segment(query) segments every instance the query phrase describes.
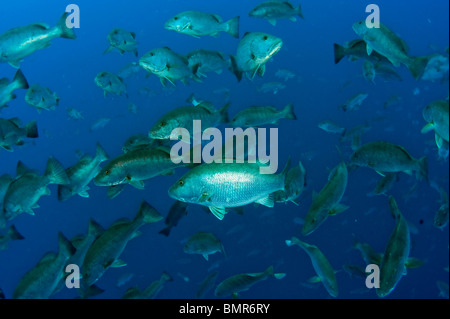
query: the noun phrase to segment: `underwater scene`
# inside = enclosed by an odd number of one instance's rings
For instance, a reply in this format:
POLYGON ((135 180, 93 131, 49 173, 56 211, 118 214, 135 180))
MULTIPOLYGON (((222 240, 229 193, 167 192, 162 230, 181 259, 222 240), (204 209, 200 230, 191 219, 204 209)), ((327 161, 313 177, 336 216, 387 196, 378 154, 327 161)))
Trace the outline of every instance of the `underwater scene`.
POLYGON ((233 300, 260 299, 449 299, 449 263, 449 1, 411 1, 289 0, 206 1, 202 0, 103 1, 19 0, 0 3, 0 299, 226 299, 233 300))

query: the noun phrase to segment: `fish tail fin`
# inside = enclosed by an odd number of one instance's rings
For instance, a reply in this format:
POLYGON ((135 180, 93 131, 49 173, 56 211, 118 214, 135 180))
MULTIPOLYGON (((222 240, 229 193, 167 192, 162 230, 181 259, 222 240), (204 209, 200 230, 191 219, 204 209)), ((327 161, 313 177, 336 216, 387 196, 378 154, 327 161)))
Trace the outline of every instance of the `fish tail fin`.
POLYGON ((283 110, 283 112, 285 115, 285 119, 291 119, 296 120, 297 118, 294 112, 294 107, 293 103, 291 103, 287 105, 286 106, 283 110))
POLYGON ((63 185, 67 185, 71 182, 64 168, 61 163, 54 158, 50 157, 47 163, 47 167, 45 172, 45 176, 50 180, 50 183, 54 184, 63 185))
POLYGON ((96 147, 96 155, 97 159, 101 162, 106 161, 110 158, 104 149, 101 145, 101 144, 97 142, 96 147))
POLYGON ((230 59, 231 63, 230 71, 235 75, 239 83, 242 79, 242 71, 240 71, 237 65, 236 58, 232 55, 230 55, 230 59))
POLYGON ((169 282, 174 280, 173 279, 171 275, 165 271, 164 270, 160 278, 161 281, 169 282))
POLYGON ((17 230, 13 224, 9 229, 7 233, 7 236, 12 240, 23 240, 24 238, 17 230))
POLYGON ((233 18, 226 22, 227 28, 227 33, 228 33, 234 37, 237 38, 239 38, 239 32, 240 16, 237 16, 233 18))
POLYGON ((37 125, 36 121, 33 121, 29 123, 25 126, 26 134, 26 136, 29 138, 36 138, 39 136, 38 131, 37 125))
POLYGON ((415 79, 418 80, 421 78, 424 72, 429 60, 428 57, 414 57, 408 65, 408 68, 415 79))
POLYGON ((166 236, 167 238, 170 235, 171 227, 166 227, 160 231, 159 230, 159 234, 162 234, 166 236))
POLYGON ((230 105, 230 103, 228 103, 222 107, 219 111, 219 112, 221 116, 221 123, 228 123, 229 121, 228 109, 230 105))
POLYGON ((338 44, 334 43, 334 60, 335 64, 337 64, 344 58, 345 54, 345 48, 342 46, 338 44))
POLYGON ((56 28, 58 28, 60 35, 61 38, 72 39, 76 39, 76 35, 73 29, 74 28, 69 28, 67 25, 67 18, 69 17, 69 13, 68 12, 64 12, 57 24, 56 28))
POLYGON ((22 71, 19 68, 16 73, 14 77, 13 81, 15 84, 15 88, 18 89, 28 89, 29 87, 29 85, 22 71))
POLYGON ((62 254, 67 259, 72 256, 75 252, 76 250, 75 248, 67 238, 60 232, 58 233, 58 237, 59 253, 62 254))
POLYGON ((73 194, 70 188, 66 186, 62 185, 58 185, 57 191, 58 193, 58 200, 62 202, 68 200, 73 194))
POLYGON ((424 178, 426 182, 429 183, 428 176, 428 162, 426 156, 424 156, 418 160, 418 169, 416 175, 417 178, 420 179, 424 178))
POLYGON ((163 217, 157 210, 148 203, 145 201, 143 201, 140 206, 139 211, 136 217, 136 219, 142 220, 144 224, 148 224, 153 223, 160 221, 163 217))

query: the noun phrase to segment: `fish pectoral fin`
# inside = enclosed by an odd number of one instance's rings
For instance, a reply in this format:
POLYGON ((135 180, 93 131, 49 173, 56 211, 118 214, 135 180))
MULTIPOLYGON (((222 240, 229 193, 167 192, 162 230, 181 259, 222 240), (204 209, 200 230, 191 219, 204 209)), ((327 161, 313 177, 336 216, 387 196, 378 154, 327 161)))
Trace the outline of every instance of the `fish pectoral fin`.
POLYGON ((429 132, 433 130, 434 130, 435 125, 433 124, 435 123, 429 123, 427 124, 421 129, 421 133, 424 134, 429 132))
POLYGON ((9 64, 13 67, 17 69, 21 68, 20 67, 21 60, 17 60, 19 61, 8 61, 9 64))
POLYGON ((370 56, 372 54, 373 50, 373 49, 368 43, 366 46, 367 55, 370 56))
POLYGON ((202 256, 206 259, 204 260, 208 261, 208 254, 204 253, 206 254, 202 254, 202 256))
POLYGON ((258 67, 258 72, 257 72, 260 77, 263 77, 265 73, 266 68, 265 65, 260 65, 259 69, 258 67))
POLYGON ((290 21, 295 22, 297 21, 296 17, 293 16, 289 18, 290 21))
POLYGON ((127 266, 126 262, 125 262, 122 260, 116 259, 118 260, 114 260, 109 266, 109 267, 118 268, 122 267, 127 266))
POLYGON ((441 149, 444 143, 443 139, 437 134, 435 134, 435 141, 438 148, 441 149))
POLYGON ((29 208, 25 210, 24 211, 24 212, 30 215, 33 215, 34 217, 35 214, 33 210, 34 209, 29 208))
POLYGON ((273 192, 265 197, 254 202, 260 204, 264 206, 272 208, 273 206, 274 208, 274 197, 273 192))
POLYGON ((268 21, 272 26, 276 26, 277 22, 277 20, 272 18, 269 18, 268 21))
MULTIPOLYGON (((385 177, 386 174, 385 173, 380 171, 376 171, 376 173, 383 177, 385 177)), ((372 165, 368 164, 371 166, 374 166, 372 165)))
POLYGON ((336 215, 345 211, 350 208, 349 207, 349 206, 341 204, 337 204, 337 205, 333 207, 333 208, 329 213, 329 215, 336 215))
POLYGON ((308 283, 320 283, 322 281, 320 277, 318 276, 314 276, 308 279, 308 283))
POLYGON ((77 194, 81 197, 85 198, 89 198, 89 194, 88 194, 87 190, 84 190, 80 192, 77 194))
POLYGON ((107 188, 107 197, 110 199, 112 199, 118 196, 124 189, 126 185, 127 184, 122 184, 118 185, 110 186, 107 188))
POLYGON ((412 176, 413 172, 410 170, 405 170, 404 173, 406 173, 408 175, 412 176))
POLYGON ((137 237, 141 235, 143 233, 139 231, 135 231, 131 236, 130 240, 131 239, 132 239, 137 237))
POLYGON ((143 181, 133 180, 131 179, 127 179, 129 184, 138 189, 143 190, 145 187, 145 185, 143 181))
POLYGON ((224 217, 227 212, 226 211, 224 207, 209 207, 210 210, 212 214, 220 220, 223 220, 224 217))

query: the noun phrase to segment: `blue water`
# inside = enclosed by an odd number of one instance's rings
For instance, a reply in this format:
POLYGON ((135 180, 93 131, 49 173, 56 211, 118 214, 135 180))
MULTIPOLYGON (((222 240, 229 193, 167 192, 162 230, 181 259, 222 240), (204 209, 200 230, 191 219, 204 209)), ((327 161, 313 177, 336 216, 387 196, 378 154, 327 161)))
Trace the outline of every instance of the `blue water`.
MULTIPOLYGON (((164 227, 163 221, 141 227, 142 235, 130 241, 121 257, 128 265, 122 268, 110 268, 96 284, 106 291, 97 298, 121 298, 128 288, 136 286, 143 289, 166 271, 174 278, 159 294, 158 298, 194 298, 201 282, 210 271, 218 271, 216 284, 234 274, 262 272, 270 265, 287 276, 280 280, 270 278, 241 293, 241 298, 331 298, 321 284, 307 282, 315 273, 308 255, 297 246, 287 247, 285 240, 295 236, 320 248, 336 271, 340 298, 378 298, 374 290, 366 288, 363 278, 351 278, 341 267, 347 263, 366 267, 358 251, 352 248, 354 238, 368 243, 378 252, 383 252, 396 223, 389 213, 387 196, 367 197, 380 177, 373 170, 362 168, 351 172, 343 201, 351 208, 339 215, 329 217, 311 236, 301 236, 301 225, 293 221, 305 216, 311 203, 313 190, 317 192, 325 185, 330 170, 341 161, 338 151, 339 137, 320 130, 316 125, 323 120, 334 120, 349 129, 381 115, 386 120, 373 122, 371 130, 362 136, 362 143, 383 140, 404 146, 415 158, 428 157, 430 180, 448 191, 448 160, 438 160, 433 133, 421 134, 420 130, 426 124, 422 117, 422 110, 428 103, 448 97, 448 82, 415 81, 404 65, 397 69, 404 81, 384 81, 379 77, 373 85, 362 78, 362 61, 351 62, 346 59, 334 65, 333 43, 341 44, 357 38, 351 27, 354 22, 364 19, 366 3, 351 1, 302 1, 304 20, 280 20, 275 27, 264 20, 249 17, 248 13, 260 1, 207 1, 203 0, 91 1, 76 1, 81 11, 81 28, 76 30, 77 40, 55 39, 50 47, 31 54, 20 65, 30 84, 38 83, 50 88, 61 97, 57 110, 39 113, 24 102, 25 90, 16 90, 17 98, 0 114, 2 118, 19 117, 24 124, 36 119, 40 137, 9 153, 0 151, 0 173, 14 176, 18 160, 43 174, 48 157, 55 156, 66 168, 77 163, 76 149, 94 156, 96 142, 101 143, 111 157, 120 156, 123 143, 132 134, 145 133, 167 111, 186 104, 185 100, 191 93, 220 107, 226 102, 223 96, 212 92, 223 87, 230 89, 230 116, 251 105, 272 105, 280 109, 292 101, 298 120, 283 120, 279 126, 279 160, 282 167, 290 156, 293 164, 301 160, 307 170, 307 188, 301 198, 301 205, 277 204, 273 209, 249 204, 243 216, 230 213, 221 221, 204 211, 200 206, 190 205, 188 214, 172 231, 168 238, 157 233, 164 227), (115 27, 135 32, 139 45, 139 57, 152 49, 167 46, 183 55, 199 47, 235 55, 238 40, 222 32, 218 38, 206 37, 199 39, 164 29, 164 21, 184 10, 196 10, 220 14, 224 20, 240 15, 240 36, 249 31, 266 32, 283 38, 284 46, 267 65, 264 77, 238 83, 232 73, 226 70, 220 76, 212 73, 202 83, 178 84, 175 89, 165 90, 155 75, 146 76, 144 71, 126 81, 129 97, 103 96, 103 91, 94 84, 94 77, 101 71, 118 73, 123 66, 138 59, 132 54, 102 53, 108 46, 106 35, 115 27), (185 240, 198 231, 213 232, 223 243, 227 257, 219 253, 211 255, 208 262, 199 255, 187 255, 182 251, 185 240), (277 95, 256 91, 262 83, 281 80, 274 75, 281 68, 297 73, 277 95), (361 90, 370 94, 359 111, 346 113, 337 107, 361 90), (100 118, 112 118, 105 128, 91 132, 88 128, 100 118), (68 118, 67 109, 71 107, 81 111, 85 120, 77 121, 68 118), (392 94, 402 97, 402 101, 384 110, 384 103, 392 94), (127 272, 135 275, 122 287, 116 287, 118 279, 127 272), (143 86, 155 92, 152 96, 144 96, 138 92, 143 86), (127 112, 130 101, 138 106, 138 114, 127 112)), ((168 196, 167 190, 187 169, 181 168, 172 176, 162 176, 147 181, 144 192, 128 186, 116 199, 108 200, 105 188, 90 185, 89 198, 73 197, 62 203, 57 200, 55 185, 50 185, 53 195, 41 197, 35 217, 23 213, 11 222, 26 239, 9 243, 9 248, 0 252, 0 287, 9 299, 22 277, 49 251, 57 251, 57 233, 62 232, 67 238, 86 233, 89 219, 93 218, 106 228, 119 218, 134 218, 142 200, 148 201, 165 217, 174 200, 168 196)), ((408 271, 388 298, 440 298, 436 281, 448 283, 449 243, 448 226, 441 230, 433 226, 434 213, 439 209, 439 192, 422 181, 411 197, 403 198, 416 181, 414 177, 402 173, 391 192, 404 216, 417 229, 411 236, 411 256, 426 261, 423 266, 408 271)), ((409 46, 411 56, 424 56, 448 48, 448 1, 379 1, 382 22, 401 36, 409 46)), ((40 22, 54 26, 68 3, 59 0, 33 1, 2 1, 0 8, 0 33, 14 27, 40 22)), ((0 77, 12 78, 16 70, 4 62, 0 67, 0 77)), ((77 290, 64 289, 51 298, 72 298, 78 296, 77 290)), ((346 160, 352 153, 348 142, 340 147, 346 160)), ((205 298, 216 298, 212 290, 205 298)))

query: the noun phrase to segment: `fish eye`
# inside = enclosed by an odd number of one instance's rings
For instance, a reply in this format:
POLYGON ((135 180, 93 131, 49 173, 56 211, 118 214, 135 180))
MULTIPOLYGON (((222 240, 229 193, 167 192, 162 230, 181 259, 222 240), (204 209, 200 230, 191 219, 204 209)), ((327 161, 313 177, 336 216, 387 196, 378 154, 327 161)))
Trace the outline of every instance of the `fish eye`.
POLYGON ((166 122, 161 122, 160 125, 160 127, 162 127, 166 126, 166 122))
POLYGON ((152 52, 151 51, 150 56, 154 56, 154 53, 152 52))
POLYGON ((109 175, 110 173, 109 169, 108 171, 107 169, 105 172, 105 175, 109 175))
POLYGON ((264 40, 268 40, 268 36, 264 36, 263 39, 264 40))
POLYGON ((178 17, 174 17, 174 20, 178 20, 178 17))
POLYGON ((181 180, 178 182, 179 186, 183 186, 184 185, 184 181, 182 180, 181 180))

